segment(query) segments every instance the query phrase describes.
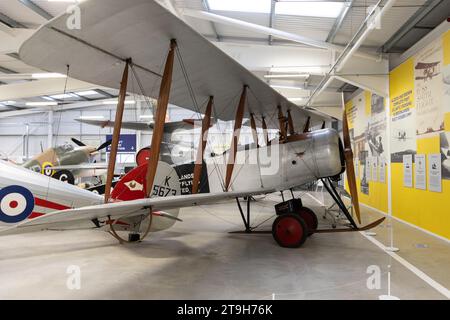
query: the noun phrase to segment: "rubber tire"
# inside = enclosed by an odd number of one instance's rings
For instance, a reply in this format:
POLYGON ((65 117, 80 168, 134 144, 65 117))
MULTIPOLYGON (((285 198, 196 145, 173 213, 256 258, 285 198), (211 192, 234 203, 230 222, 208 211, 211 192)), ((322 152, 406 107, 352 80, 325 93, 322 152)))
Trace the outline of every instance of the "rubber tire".
POLYGON ((318 219, 314 211, 307 207, 302 207, 298 213, 299 216, 304 220, 307 225, 309 231, 307 236, 311 236, 317 230, 318 226, 318 219))
POLYGON ((272 226, 272 233, 273 237, 279 246, 287 248, 298 248, 303 245, 307 238, 308 234, 308 229, 306 224, 304 220, 297 214, 284 214, 277 217, 274 222, 272 226), (296 232, 297 231, 301 233, 290 239, 283 239, 280 235, 280 228, 285 228, 284 233, 289 237, 288 233, 296 232))

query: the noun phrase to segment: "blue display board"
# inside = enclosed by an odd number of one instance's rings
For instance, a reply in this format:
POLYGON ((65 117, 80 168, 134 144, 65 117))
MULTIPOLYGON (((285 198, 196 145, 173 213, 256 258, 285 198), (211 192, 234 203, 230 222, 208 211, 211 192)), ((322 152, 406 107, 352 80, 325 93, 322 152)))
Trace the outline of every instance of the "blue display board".
MULTIPOLYGON (((136 152, 136 146, 137 142, 135 134, 122 134, 124 135, 120 135, 120 137, 118 147, 118 152, 121 153, 125 153, 136 152)), ((112 140, 112 135, 107 135, 105 140, 112 140)), ((108 154, 109 153, 111 149, 110 145, 107 149, 108 154)))

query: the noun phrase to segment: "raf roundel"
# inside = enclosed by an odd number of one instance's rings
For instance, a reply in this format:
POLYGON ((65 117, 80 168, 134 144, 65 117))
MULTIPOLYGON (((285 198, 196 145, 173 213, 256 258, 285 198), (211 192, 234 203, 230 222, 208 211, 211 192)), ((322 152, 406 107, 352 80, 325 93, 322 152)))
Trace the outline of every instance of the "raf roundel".
POLYGON ((23 187, 19 186, 9 186, 0 190, 0 221, 6 223, 17 223, 22 221, 28 218, 32 212, 34 208, 34 198, 32 193, 27 189, 23 187))

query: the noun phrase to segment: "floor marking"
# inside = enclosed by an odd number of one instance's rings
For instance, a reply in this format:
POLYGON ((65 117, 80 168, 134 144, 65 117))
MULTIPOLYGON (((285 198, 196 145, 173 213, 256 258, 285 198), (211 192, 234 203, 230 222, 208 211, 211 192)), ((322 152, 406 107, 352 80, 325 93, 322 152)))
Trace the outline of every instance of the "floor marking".
POLYGON ((380 242, 372 237, 365 235, 362 231, 360 234, 377 246, 397 261, 416 275, 448 299, 450 299, 450 291, 446 288, 431 278, 419 269, 398 255, 394 252, 387 251, 385 246, 380 242))

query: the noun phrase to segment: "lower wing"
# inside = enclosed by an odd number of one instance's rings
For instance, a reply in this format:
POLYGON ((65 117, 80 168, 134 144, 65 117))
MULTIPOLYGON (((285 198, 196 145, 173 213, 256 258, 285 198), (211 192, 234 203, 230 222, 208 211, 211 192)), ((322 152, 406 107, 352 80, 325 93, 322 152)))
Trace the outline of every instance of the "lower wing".
POLYGON ((175 208, 190 207, 199 205, 212 204, 236 198, 268 193, 273 191, 259 190, 244 192, 230 192, 210 193, 190 195, 184 195, 169 197, 163 197, 143 199, 110 203, 52 212, 38 218, 27 220, 6 229, 0 230, 0 235, 4 235, 11 234, 36 231, 57 228, 63 224, 68 225, 105 218, 110 219, 129 217, 146 214, 151 210, 164 218, 178 220, 178 218, 174 217, 167 213, 161 215, 160 211, 173 209, 175 208))

